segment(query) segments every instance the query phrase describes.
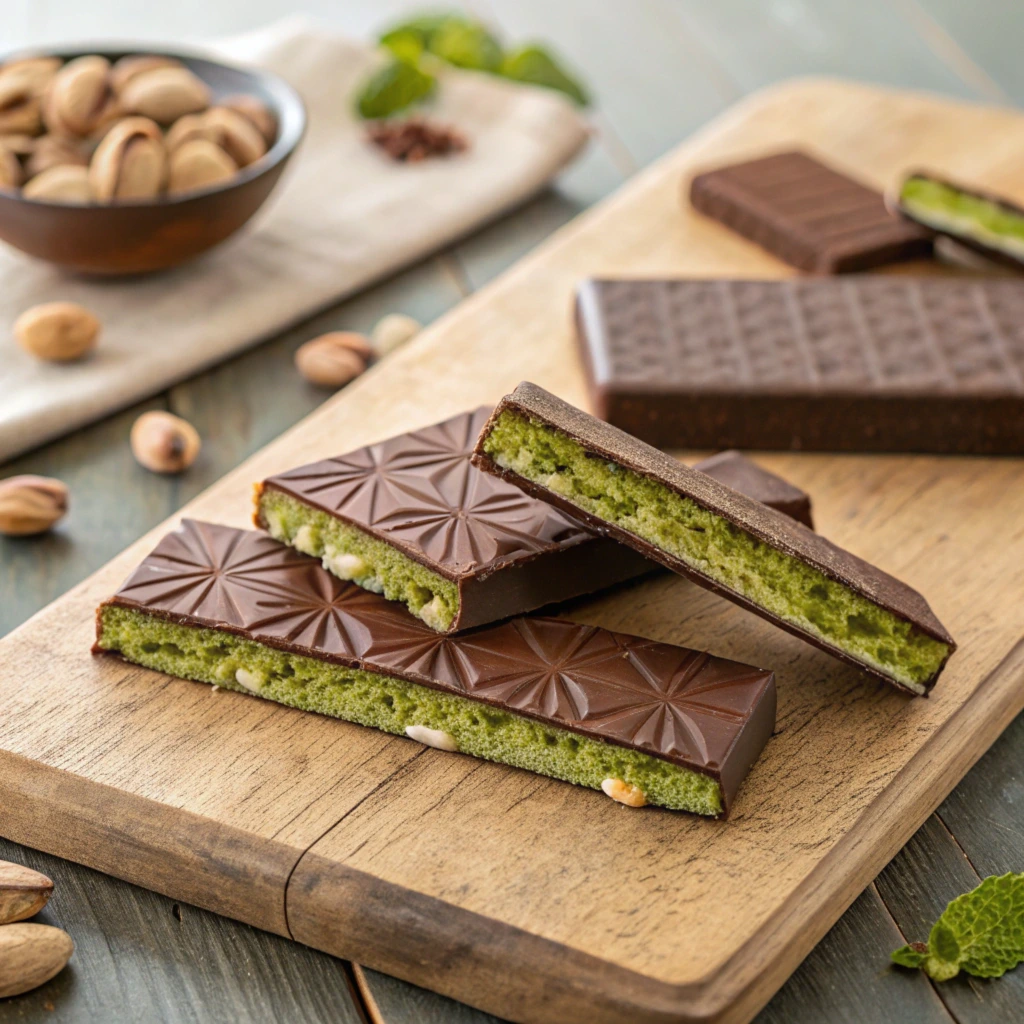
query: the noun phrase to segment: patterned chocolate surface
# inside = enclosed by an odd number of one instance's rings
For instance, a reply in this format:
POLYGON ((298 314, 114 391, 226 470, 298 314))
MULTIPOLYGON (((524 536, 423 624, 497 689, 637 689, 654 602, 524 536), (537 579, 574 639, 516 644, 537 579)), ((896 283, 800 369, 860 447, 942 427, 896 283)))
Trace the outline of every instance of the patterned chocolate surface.
POLYGON ((491 410, 481 408, 410 433, 403 434, 341 456, 314 463, 268 479, 265 484, 364 529, 445 575, 456 579, 525 558, 530 558, 589 539, 592 535, 569 516, 472 466, 469 461, 476 438, 491 410))
POLYGON ((587 348, 596 386, 641 385, 656 391, 682 387, 762 394, 842 394, 852 391, 894 396, 914 392, 932 395, 999 394, 1024 397, 1024 289, 1018 281, 867 276, 773 281, 588 281, 580 288, 581 341, 587 348))
POLYGON ((188 625, 225 630, 302 654, 362 667, 512 710, 608 742, 635 748, 719 778, 725 770, 732 789, 764 744, 775 720, 773 673, 672 645, 551 618, 519 618, 457 638, 436 633, 399 606, 336 578, 308 558, 256 532, 188 520, 165 537, 125 582, 111 603, 144 611, 188 625))
POLYGON ((933 249, 929 234, 914 224, 901 220, 887 210, 882 195, 802 152, 793 151, 715 169, 697 176, 692 182, 690 196, 693 206, 801 270, 820 273, 838 273, 865 270, 899 260, 927 257, 933 249))

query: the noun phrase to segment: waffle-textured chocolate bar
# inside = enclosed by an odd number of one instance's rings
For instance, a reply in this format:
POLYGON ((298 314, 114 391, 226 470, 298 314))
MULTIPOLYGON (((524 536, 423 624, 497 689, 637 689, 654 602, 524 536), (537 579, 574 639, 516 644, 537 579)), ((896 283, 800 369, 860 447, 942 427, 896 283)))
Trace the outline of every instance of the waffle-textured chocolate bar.
POLYGON ((692 179, 689 198, 695 209, 714 218, 796 268, 811 273, 834 274, 861 271, 889 263, 931 256, 931 234, 887 211, 882 194, 838 172, 805 153, 792 151, 708 171, 692 179))
POLYGON ((597 416, 660 448, 720 448, 1002 454, 1024 454, 1024 286, 1012 279, 882 277, 868 276, 776 281, 587 281, 577 291, 577 325, 597 416))
POLYGON ((333 577, 315 561, 257 533, 186 519, 148 555, 111 600, 98 608, 96 653, 110 652, 147 667, 248 692, 297 707, 406 735, 432 746, 469 753, 615 793, 617 781, 638 800, 710 814, 723 814, 774 728, 776 699, 773 673, 684 648, 563 620, 523 617, 458 638, 439 635, 399 605, 333 577))

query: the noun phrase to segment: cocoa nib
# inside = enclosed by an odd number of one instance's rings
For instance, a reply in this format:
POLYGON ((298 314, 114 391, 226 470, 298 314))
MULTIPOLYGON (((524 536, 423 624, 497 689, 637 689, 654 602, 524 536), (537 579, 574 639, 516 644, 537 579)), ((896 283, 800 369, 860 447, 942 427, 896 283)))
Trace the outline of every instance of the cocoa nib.
POLYGON ((387 120, 371 123, 367 129, 368 138, 394 160, 401 162, 415 162, 435 156, 444 156, 463 151, 467 148, 466 139, 459 132, 445 125, 433 124, 421 118, 410 118, 401 121, 387 120))

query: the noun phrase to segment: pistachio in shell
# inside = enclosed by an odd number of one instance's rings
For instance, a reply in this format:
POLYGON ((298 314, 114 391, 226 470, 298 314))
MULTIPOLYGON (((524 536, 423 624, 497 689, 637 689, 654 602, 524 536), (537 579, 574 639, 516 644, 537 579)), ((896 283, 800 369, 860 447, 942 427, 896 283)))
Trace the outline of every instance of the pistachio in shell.
POLYGON ((172 153, 184 143, 196 139, 202 139, 216 143, 219 143, 219 135, 215 126, 207 124, 204 113, 186 115, 178 119, 168 130, 165 136, 165 144, 168 154, 172 153))
POLYGON ((16 153, 0 143, 0 189, 11 190, 17 189, 22 184, 23 174, 21 164, 16 153))
POLYGON ((161 131, 156 123, 146 117, 130 117, 121 121, 108 131, 94 153, 89 168, 89 180, 94 197, 99 201, 152 198, 160 193, 167 176, 167 158, 161 131))
POLYGON ((184 143, 171 154, 168 191, 173 195, 210 187, 231 179, 237 173, 238 167, 228 154, 214 143, 204 139, 194 139, 184 143))
POLYGON ((239 94, 227 97, 220 102, 219 106, 236 111, 250 120, 261 134, 267 146, 272 146, 276 139, 278 129, 277 120, 274 114, 267 105, 254 96, 246 94, 239 94))
POLYGON ((25 170, 27 177, 31 179, 49 169, 61 165, 88 166, 89 158, 82 143, 72 137, 47 134, 35 140, 25 162, 25 170))
POLYGON ((203 116, 204 125, 215 132, 218 145, 232 158, 239 168, 245 167, 262 157, 267 152, 267 145, 261 133, 248 118, 234 110, 218 106, 209 109, 203 116))
POLYGON ((23 197, 34 200, 78 204, 89 204, 93 199, 87 167, 75 165, 58 165, 49 168, 28 181, 22 190, 23 197))
POLYGON ((97 54, 75 58, 60 69, 47 86, 43 99, 42 110, 43 120, 48 130, 54 133, 84 137, 93 134, 118 115, 117 103, 109 84, 110 62, 97 54))
POLYGON ((30 135, 22 133, 0 134, 0 145, 14 153, 19 157, 24 158, 30 157, 36 147, 37 139, 30 135))
POLYGON ((120 94, 129 82, 146 72, 160 68, 173 67, 182 67, 181 61, 169 56, 152 54, 142 54, 122 57, 114 63, 110 73, 110 83, 114 92, 120 94))
POLYGON ((161 124, 170 125, 180 117, 206 110, 210 103, 210 89, 196 76, 185 67, 160 67, 140 73, 130 80, 120 93, 120 100, 126 112, 147 117, 161 124))
POLYGON ((38 92, 34 85, 31 75, 14 69, 6 72, 0 72, 0 133, 17 133, 35 135, 41 128, 41 103, 38 92))

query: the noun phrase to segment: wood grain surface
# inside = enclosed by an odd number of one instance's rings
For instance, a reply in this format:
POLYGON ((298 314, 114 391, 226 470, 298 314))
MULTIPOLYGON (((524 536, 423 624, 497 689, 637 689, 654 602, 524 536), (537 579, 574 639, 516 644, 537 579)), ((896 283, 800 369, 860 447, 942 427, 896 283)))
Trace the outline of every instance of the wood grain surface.
MULTIPOLYGON (((821 530, 922 589, 962 645, 931 700, 910 702, 679 579, 662 579, 569 611, 575 617, 774 666, 780 678, 779 731, 751 776, 728 825, 653 810, 630 815, 598 795, 486 763, 425 750, 406 741, 87 656, 92 606, 111 591, 158 534, 148 536, 3 642, 0 699, 11 713, 0 724, 0 796, 7 835, 429 986, 515 1020, 601 1020, 748 1019, 1007 723, 1024 700, 1024 608, 1005 597, 1021 589, 1024 559, 1020 462, 1009 460, 789 456, 765 461, 814 493, 821 530)), ((745 102, 563 233, 186 507, 187 513, 242 525, 253 478, 496 398, 525 375, 581 404, 586 401, 567 316, 573 283, 585 273, 782 275, 786 269, 717 226, 687 213, 680 200, 684 176, 709 163, 811 139, 823 154, 883 184, 908 163, 921 162, 1004 189, 1023 120, 1016 114, 819 80, 778 87, 745 102), (998 140, 987 147, 965 145, 970 137, 998 140)))

